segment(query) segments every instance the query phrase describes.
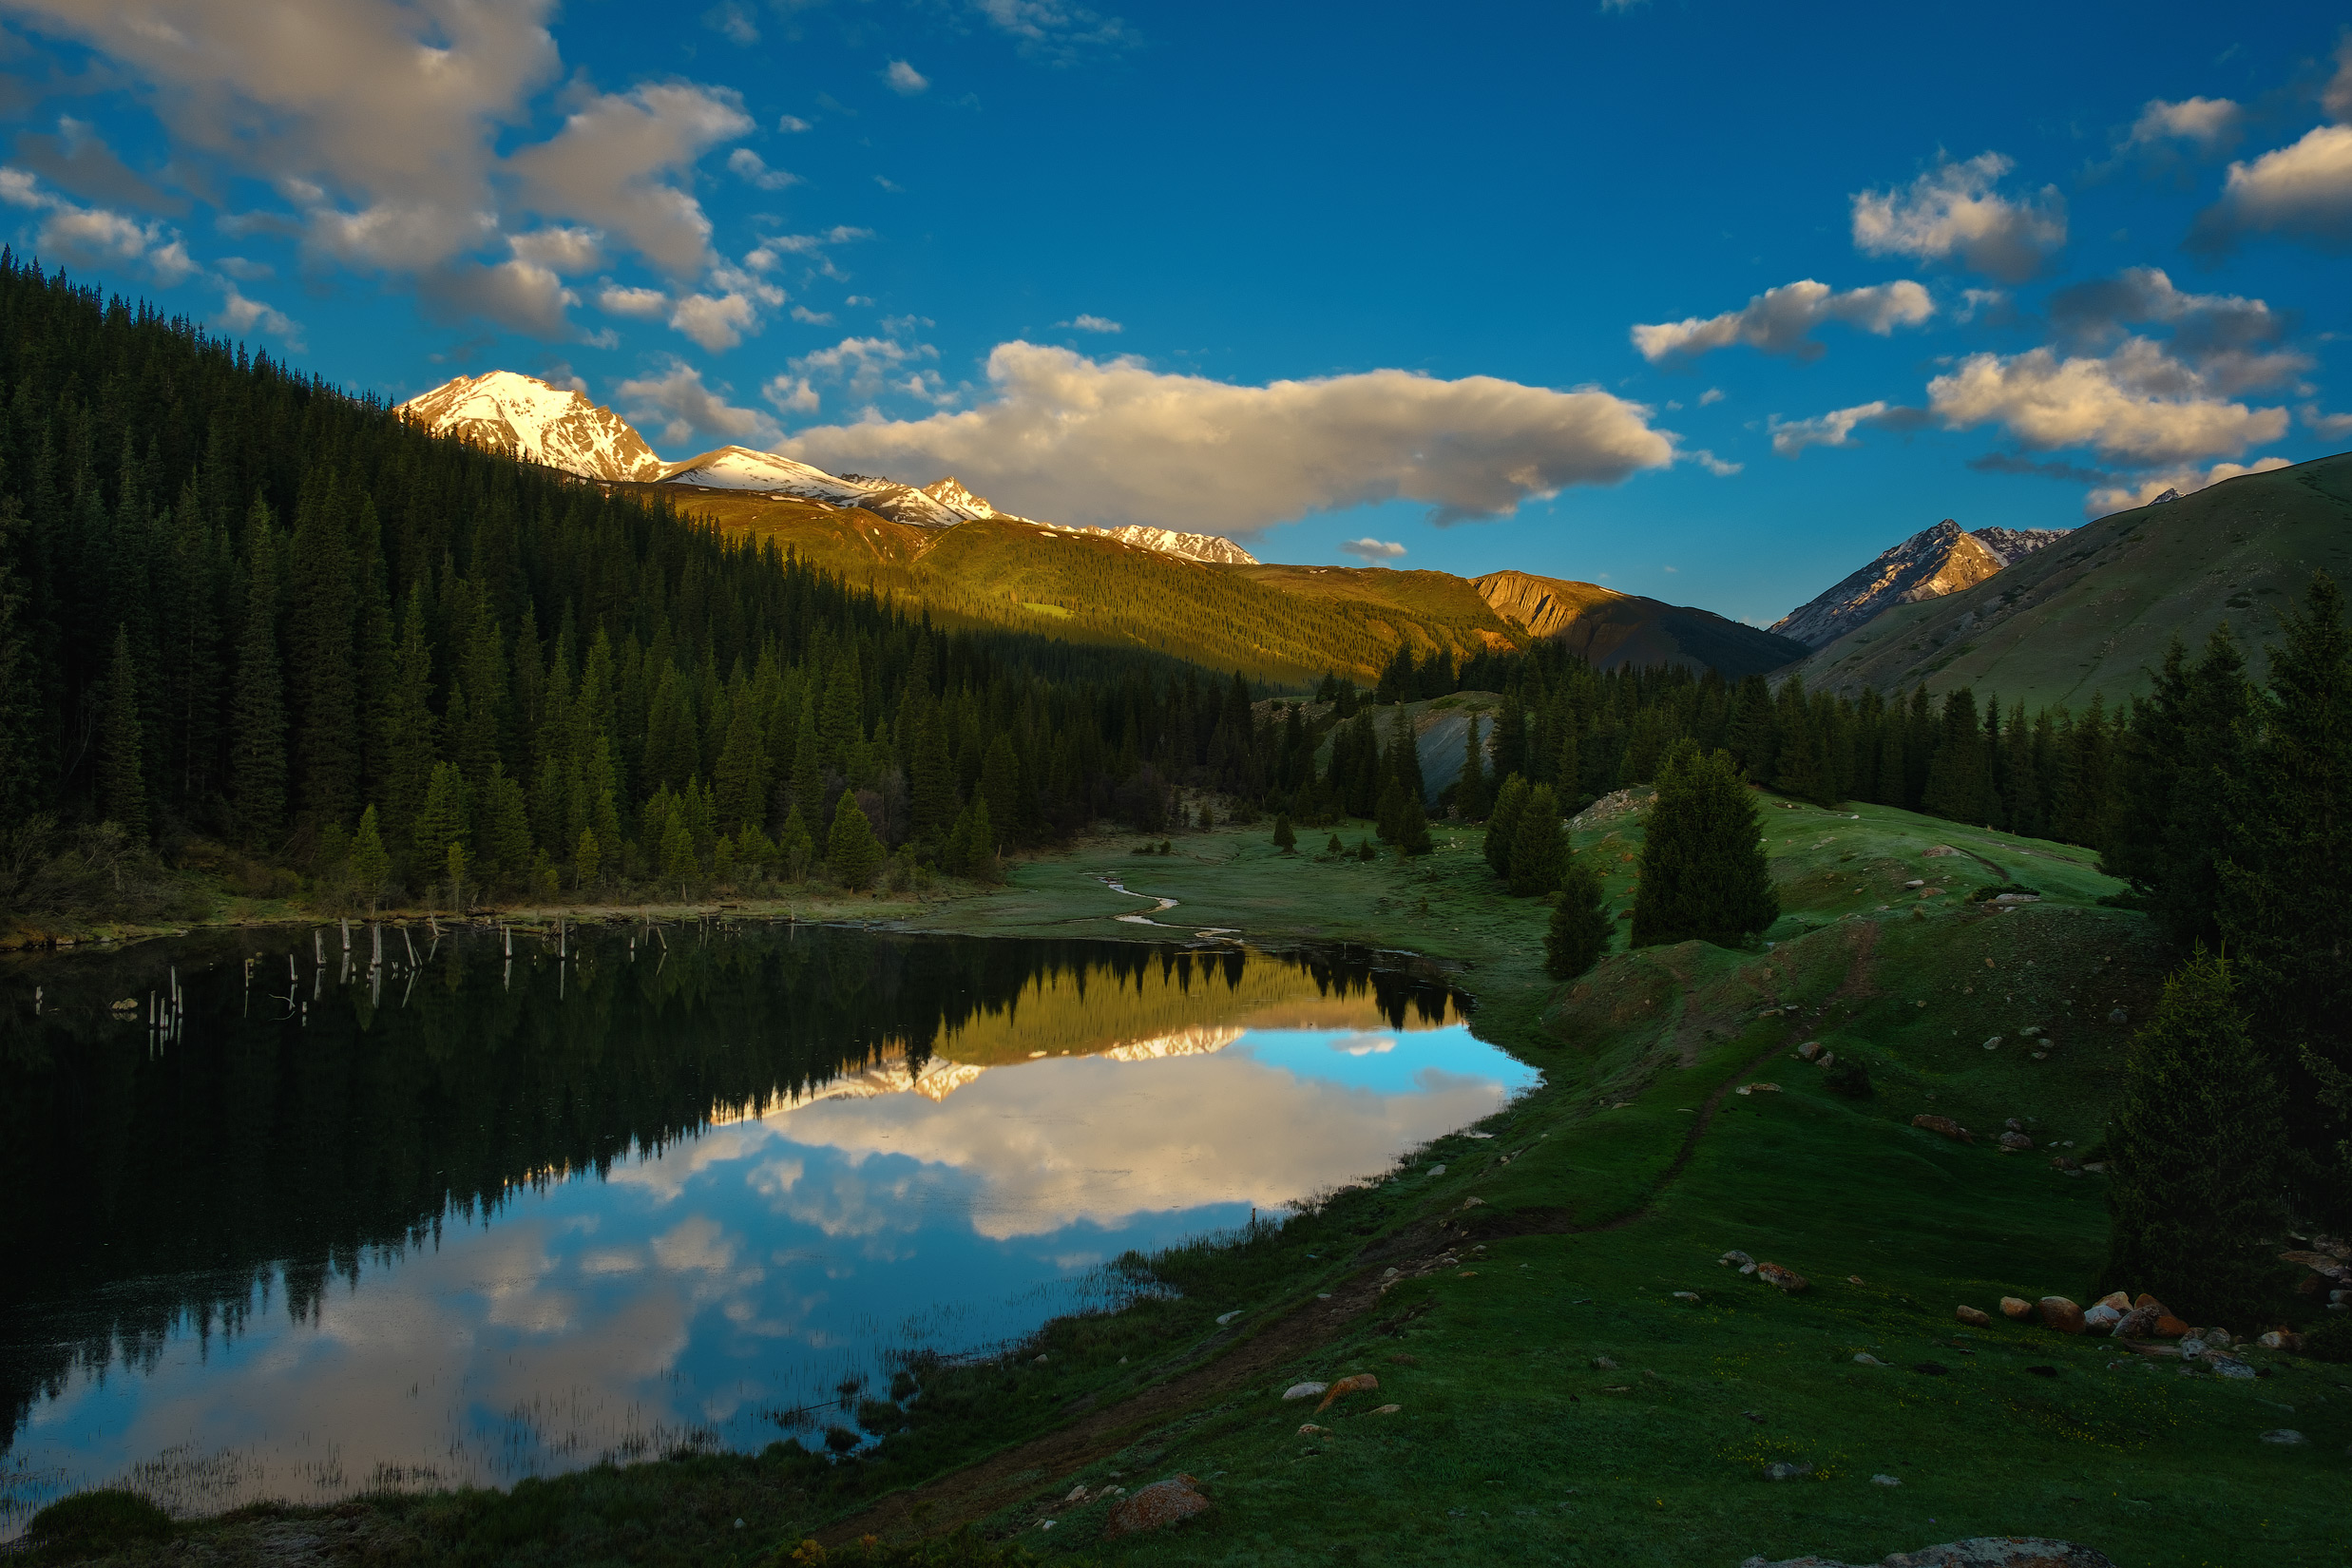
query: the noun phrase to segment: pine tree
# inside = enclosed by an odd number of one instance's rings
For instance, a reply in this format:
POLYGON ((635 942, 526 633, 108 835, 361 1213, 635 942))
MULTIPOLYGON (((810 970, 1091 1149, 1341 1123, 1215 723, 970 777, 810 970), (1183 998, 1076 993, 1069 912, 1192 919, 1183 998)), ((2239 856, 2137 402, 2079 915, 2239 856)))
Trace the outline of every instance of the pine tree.
POLYGON ((139 682, 126 626, 119 624, 105 687, 97 740, 99 814, 104 819, 117 824, 133 842, 145 839, 148 818, 143 766, 144 744, 140 711, 139 682))
POLYGON ((1560 887, 1568 853, 1553 787, 1539 784, 1532 788, 1519 815, 1510 858, 1509 889, 1515 896, 1531 897, 1552 892, 1560 887))
POLYGON ((827 842, 827 868, 833 880, 845 889, 859 890, 870 887, 885 857, 885 850, 873 833, 870 820, 857 802, 853 792, 845 791, 839 801, 827 842))
POLYGON ((345 489, 339 478, 329 472, 307 484, 293 542, 293 569, 289 596, 289 668, 298 797, 303 816, 312 823, 344 822, 357 815, 361 755, 359 686, 354 663, 358 598, 345 489))
POLYGON ((348 857, 349 871, 354 884, 367 898, 372 917, 375 912, 392 868, 391 859, 382 840, 376 807, 370 805, 363 811, 348 857))
POLYGON ((277 626, 278 601, 277 579, 278 549, 268 507, 257 497, 246 527, 248 588, 232 699, 230 797, 239 838, 251 849, 274 843, 283 827, 286 800, 286 727, 277 626))
POLYGON ((826 774, 822 742, 816 724, 813 693, 805 696, 795 729, 790 778, 791 796, 806 822, 817 820, 823 798, 826 774))
POLYGON ((1588 855, 1578 854, 1569 861, 1545 936, 1545 969, 1554 980, 1568 981, 1586 973, 1605 953, 1616 923, 1606 906, 1604 885, 1588 855))
POLYGON ((584 895, 588 888, 594 884, 602 865, 603 850, 592 829, 583 829, 574 849, 572 860, 575 889, 584 895))
MULTIPOLYGON (((382 718, 384 769, 380 783, 388 828, 395 844, 411 834, 415 819, 424 803, 436 757, 436 720, 431 709, 431 662, 422 590, 412 590, 406 600, 400 644, 395 654, 382 718)), ((429 862, 426 869, 429 875, 438 867, 429 862)))
POLYGON ((2195 1322, 2244 1323, 2271 1309, 2266 1236, 2279 1214, 2275 1160, 2282 1137, 2278 1083, 2249 1038, 2228 964, 2199 946, 2189 962, 2167 981, 2155 1014, 2132 1043, 2121 1105, 2110 1137, 2113 1166, 2109 1195, 2113 1223, 2105 1278, 2113 1288, 2150 1292, 2195 1322))
POLYGON ((1945 694, 1939 739, 1927 771, 1927 781, 1920 809, 1929 814, 1971 825, 1985 826, 1994 811, 1989 762, 1972 690, 1962 687, 1945 694))
POLYGON ((689 886, 700 877, 702 867, 697 853, 693 834, 681 811, 673 810, 666 817, 660 845, 660 862, 664 878, 679 885, 681 902, 687 901, 689 886))
POLYGON ((1407 791, 1400 816, 1396 843, 1400 856, 1410 858, 1429 854, 1434 848, 1425 812, 1419 794, 1407 791))
POLYGON ((936 711, 927 710, 914 740, 909 774, 909 822, 912 837, 922 843, 938 843, 953 826, 959 814, 953 774, 946 739, 946 723, 936 711))
POLYGON ((990 822, 1001 842, 1013 839, 1022 817, 1020 793, 1021 770, 1009 736, 1000 732, 988 748, 978 786, 978 794, 988 801, 990 822))
POLYGON ((1292 853, 1297 840, 1289 816, 1286 813, 1277 814, 1272 831, 1272 842, 1278 852, 1285 854, 1292 853))
POLYGON ((0 832, 11 828, 34 811, 42 794, 40 718, 29 625, 29 619, 26 586, 28 576, 21 560, 31 532, 16 496, 0 491, 0 832))
POLYGON ((451 847, 469 851, 471 828, 470 803, 463 776, 456 765, 445 762, 435 765, 430 779, 426 800, 416 818, 412 833, 416 866, 428 876, 442 873, 449 864, 451 847))
POLYGON ((813 860, 814 850, 813 838, 807 827, 799 806, 795 803, 788 812, 778 845, 782 864, 788 875, 795 881, 805 877, 813 860))
POLYGON ((1496 803, 1489 816, 1483 846, 1484 858, 1497 875, 1507 880, 1510 874, 1510 861, 1521 814, 1524 811, 1530 788, 1523 776, 1514 774, 1505 778, 1499 792, 1496 803))
POLYGON ((1384 783, 1379 795, 1375 814, 1375 827, 1378 837, 1385 842, 1394 842, 1398 837, 1404 814, 1405 794, 1392 774, 1384 783))
POLYGON ((1635 947, 1699 938, 1728 947, 1770 926, 1780 909, 1761 844, 1757 811, 1728 753, 1705 755, 1689 741, 1679 744, 1659 774, 1657 798, 1648 817, 1631 941, 1635 947))
POLYGON ((532 864, 533 843, 525 795, 519 782, 507 774, 503 762, 493 759, 478 795, 478 826, 473 842, 479 847, 477 875, 487 884, 518 889, 525 883, 532 864))

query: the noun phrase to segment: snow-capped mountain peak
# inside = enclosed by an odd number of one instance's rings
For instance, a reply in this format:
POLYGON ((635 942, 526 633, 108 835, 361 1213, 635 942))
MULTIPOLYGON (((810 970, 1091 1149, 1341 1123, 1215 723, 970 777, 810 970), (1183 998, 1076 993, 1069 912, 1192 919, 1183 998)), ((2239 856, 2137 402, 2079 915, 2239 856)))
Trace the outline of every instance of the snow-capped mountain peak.
POLYGON ((527 461, 596 479, 642 482, 660 479, 664 465, 636 430, 608 408, 592 404, 583 393, 517 373, 497 370, 478 376, 461 376, 398 406, 401 412, 436 434, 449 435, 527 461))
POLYGON ((997 508, 985 499, 973 493, 953 476, 947 476, 921 488, 922 492, 947 508, 966 518, 977 519, 998 515, 997 508))

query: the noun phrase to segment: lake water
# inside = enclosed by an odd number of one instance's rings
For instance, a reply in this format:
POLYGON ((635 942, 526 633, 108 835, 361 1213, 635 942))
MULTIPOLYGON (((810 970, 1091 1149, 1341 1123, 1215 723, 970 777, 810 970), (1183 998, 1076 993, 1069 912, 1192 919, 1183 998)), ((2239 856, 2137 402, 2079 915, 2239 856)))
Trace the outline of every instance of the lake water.
POLYGON ((562 956, 537 937, 385 935, 385 965, 357 927, 348 964, 335 931, 219 933, 8 966, 0 988, 0 1539, 62 1492, 119 1481, 188 1513, 270 1497, 313 1503, 377 1486, 488 1484, 690 1444, 752 1450, 834 1415, 837 1387, 916 1349, 966 1354, 1017 1338, 1056 1313, 1115 1304, 1130 1286, 1110 1261, 1237 1226, 1306 1195, 1382 1172, 1404 1151, 1487 1114, 1536 1081, 1532 1069, 1473 1038, 1446 990, 1361 963, 1132 944, 907 937, 839 928, 751 925, 572 934, 562 956))

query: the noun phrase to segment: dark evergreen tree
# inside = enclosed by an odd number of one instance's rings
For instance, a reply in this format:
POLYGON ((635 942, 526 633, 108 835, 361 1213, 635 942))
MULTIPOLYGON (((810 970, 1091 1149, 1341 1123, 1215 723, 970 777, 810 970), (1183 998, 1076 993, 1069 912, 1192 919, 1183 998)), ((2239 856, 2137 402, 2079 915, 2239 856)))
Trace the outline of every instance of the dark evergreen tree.
POLYGON ((1279 853, 1290 854, 1295 850, 1296 836, 1287 813, 1277 814, 1272 831, 1272 842, 1279 853))
POLYGON ((1678 746, 1659 776, 1657 799, 1649 813, 1631 939, 1635 947, 1697 939, 1731 947, 1770 926, 1780 912, 1761 842, 1756 809, 1728 753, 1701 754, 1693 742, 1678 746))
POLYGON ((232 701, 229 793, 238 836, 251 848, 273 846, 283 830, 286 802, 286 727, 277 627, 278 606, 277 565, 280 552, 267 506, 257 499, 247 522, 247 593, 232 701))
POLYGON ((1481 732, 1481 715, 1471 714, 1465 727, 1463 766, 1456 788, 1455 804, 1457 813, 1463 822, 1479 822, 1486 816, 1489 805, 1481 732))
POLYGON ((1945 694, 1940 734, 1929 767, 1921 809, 1930 814, 1978 826, 1986 826, 1995 811, 1991 774, 1984 740, 1972 691, 1963 687, 1945 694))
POLYGON ((339 476, 326 471, 312 479, 297 513, 289 597, 288 669, 293 698, 296 801, 303 819, 313 830, 355 819, 360 797, 361 761, 359 688, 354 662, 358 600, 345 490, 339 476))
POLYGON ((2122 1103, 2109 1138, 2114 1169, 2109 1195, 2113 1222, 2104 1279, 2112 1288, 2150 1292, 2196 1323, 2247 1324, 2273 1308, 2264 1276, 2270 1267, 2268 1234, 2280 1215, 2276 1158, 2281 1140, 2279 1084, 2249 1037, 2228 963, 2200 945, 2188 964, 2167 981, 2155 1014, 2132 1043, 2122 1103))
POLYGON ((845 889, 858 890, 870 888, 885 858, 885 849, 874 833, 870 820, 851 792, 844 792, 837 806, 827 845, 827 868, 833 880, 845 889))
POLYGON ((98 722, 98 797, 101 818, 115 823, 134 841, 144 839, 149 826, 143 771, 144 744, 138 677, 126 626, 118 625, 98 722))
POLYGON ((1417 792, 1407 792, 1400 815, 1396 844, 1401 856, 1410 858, 1431 853, 1434 847, 1422 799, 1417 792))
POLYGON ((1515 774, 1505 778, 1498 793, 1497 802, 1489 816, 1483 845, 1484 856, 1491 870, 1499 876, 1507 880, 1510 874, 1510 863, 1520 818, 1525 809, 1530 788, 1523 777, 1515 774))
POLYGON ((1569 981, 1587 973, 1605 953, 1616 923, 1607 907, 1603 883, 1588 855, 1580 854, 1572 857, 1562 877, 1560 892, 1548 924, 1545 941, 1545 969, 1554 980, 1569 981))
POLYGON ((1552 786, 1539 783, 1528 794, 1518 817, 1510 857, 1508 886, 1515 896, 1529 897, 1550 893, 1559 889, 1569 854, 1556 798, 1552 786))

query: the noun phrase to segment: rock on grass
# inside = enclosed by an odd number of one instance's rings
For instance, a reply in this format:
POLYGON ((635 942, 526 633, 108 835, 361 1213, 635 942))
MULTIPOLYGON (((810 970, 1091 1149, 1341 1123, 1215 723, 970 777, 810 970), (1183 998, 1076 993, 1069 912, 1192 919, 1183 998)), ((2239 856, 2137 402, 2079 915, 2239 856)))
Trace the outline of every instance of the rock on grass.
POLYGON ((1759 1554, 1745 1560, 1740 1568, 2116 1568, 2112 1559, 2088 1547, 2063 1541, 2020 1537, 1983 1537, 1890 1555, 1875 1565, 1849 1564, 1815 1556, 1771 1560, 1759 1554))

